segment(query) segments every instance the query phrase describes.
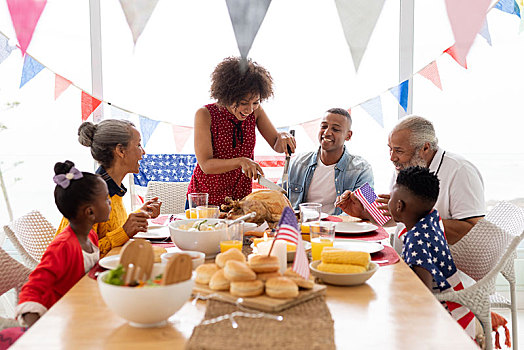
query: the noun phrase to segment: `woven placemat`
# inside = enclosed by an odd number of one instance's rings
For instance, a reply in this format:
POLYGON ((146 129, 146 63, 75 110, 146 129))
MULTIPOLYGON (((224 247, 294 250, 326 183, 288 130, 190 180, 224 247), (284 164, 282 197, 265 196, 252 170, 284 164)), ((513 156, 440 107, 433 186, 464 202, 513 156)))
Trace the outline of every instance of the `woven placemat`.
MULTIPOLYGON (((334 322, 325 301, 324 296, 320 296, 278 313, 283 317, 283 322, 264 318, 255 319, 236 316, 235 320, 238 324, 238 328, 233 328, 229 319, 217 323, 197 326, 187 344, 186 349, 194 350, 243 349, 335 349, 334 338, 334 322)), ((208 300, 206 312, 204 319, 206 320, 240 310, 234 305, 216 300, 208 300)))

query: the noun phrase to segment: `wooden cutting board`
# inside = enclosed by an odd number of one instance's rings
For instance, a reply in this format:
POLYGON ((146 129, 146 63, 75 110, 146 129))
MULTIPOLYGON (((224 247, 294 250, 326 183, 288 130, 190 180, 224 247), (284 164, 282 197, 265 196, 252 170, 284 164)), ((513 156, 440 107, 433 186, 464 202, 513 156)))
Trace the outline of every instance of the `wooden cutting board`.
MULTIPOLYGON (((299 294, 296 298, 288 299, 280 299, 272 298, 264 294, 256 297, 244 297, 242 305, 246 307, 267 312, 278 312, 306 301, 320 295, 324 295, 326 290, 326 286, 315 284, 311 290, 300 289, 299 294)), ((202 295, 217 294, 218 296, 212 298, 214 299, 234 304, 236 304, 238 297, 232 295, 226 291, 215 291, 209 288, 209 286, 203 284, 195 283, 193 290, 193 294, 199 293, 202 295)))

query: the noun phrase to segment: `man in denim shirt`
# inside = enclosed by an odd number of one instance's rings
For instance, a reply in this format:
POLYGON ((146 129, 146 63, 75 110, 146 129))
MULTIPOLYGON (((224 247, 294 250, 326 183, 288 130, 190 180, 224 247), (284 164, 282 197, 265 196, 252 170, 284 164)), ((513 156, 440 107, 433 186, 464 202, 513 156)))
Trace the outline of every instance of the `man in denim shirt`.
POLYGON ((300 203, 309 202, 323 203, 322 212, 337 215, 342 213, 341 209, 334 207, 335 198, 347 190, 354 191, 367 182, 373 187, 373 175, 371 165, 360 156, 351 155, 344 144, 351 139, 352 134, 351 127, 351 117, 347 110, 340 108, 332 108, 327 111, 321 122, 318 137, 321 147, 316 151, 298 155, 290 161, 288 196, 293 207, 297 210, 300 203))

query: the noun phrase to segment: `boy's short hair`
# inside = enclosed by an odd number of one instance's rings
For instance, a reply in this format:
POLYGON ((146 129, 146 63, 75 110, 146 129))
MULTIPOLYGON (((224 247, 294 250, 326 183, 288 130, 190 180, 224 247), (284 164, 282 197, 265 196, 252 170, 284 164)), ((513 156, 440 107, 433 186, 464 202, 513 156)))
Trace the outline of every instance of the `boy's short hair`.
POLYGON ((415 196, 433 206, 436 202, 439 194, 439 180, 437 176, 427 168, 418 166, 413 166, 399 171, 396 181, 397 184, 405 187, 415 196))

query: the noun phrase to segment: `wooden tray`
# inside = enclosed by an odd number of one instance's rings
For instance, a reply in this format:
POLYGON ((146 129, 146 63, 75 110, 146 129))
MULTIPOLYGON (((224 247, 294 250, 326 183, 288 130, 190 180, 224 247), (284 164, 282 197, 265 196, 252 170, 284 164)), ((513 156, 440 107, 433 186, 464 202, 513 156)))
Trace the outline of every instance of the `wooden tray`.
MULTIPOLYGON (((256 297, 244 297, 243 299, 242 306, 267 312, 278 312, 296 305, 311 299, 317 296, 325 294, 326 286, 315 284, 313 288, 309 290, 300 289, 299 294, 296 298, 288 299, 280 299, 272 298, 264 294, 256 297)), ((217 294, 217 296, 211 298, 218 300, 234 304, 236 304, 238 297, 232 295, 226 291, 215 291, 211 289, 207 285, 196 283, 193 289, 193 294, 199 293, 202 295, 217 294)))

